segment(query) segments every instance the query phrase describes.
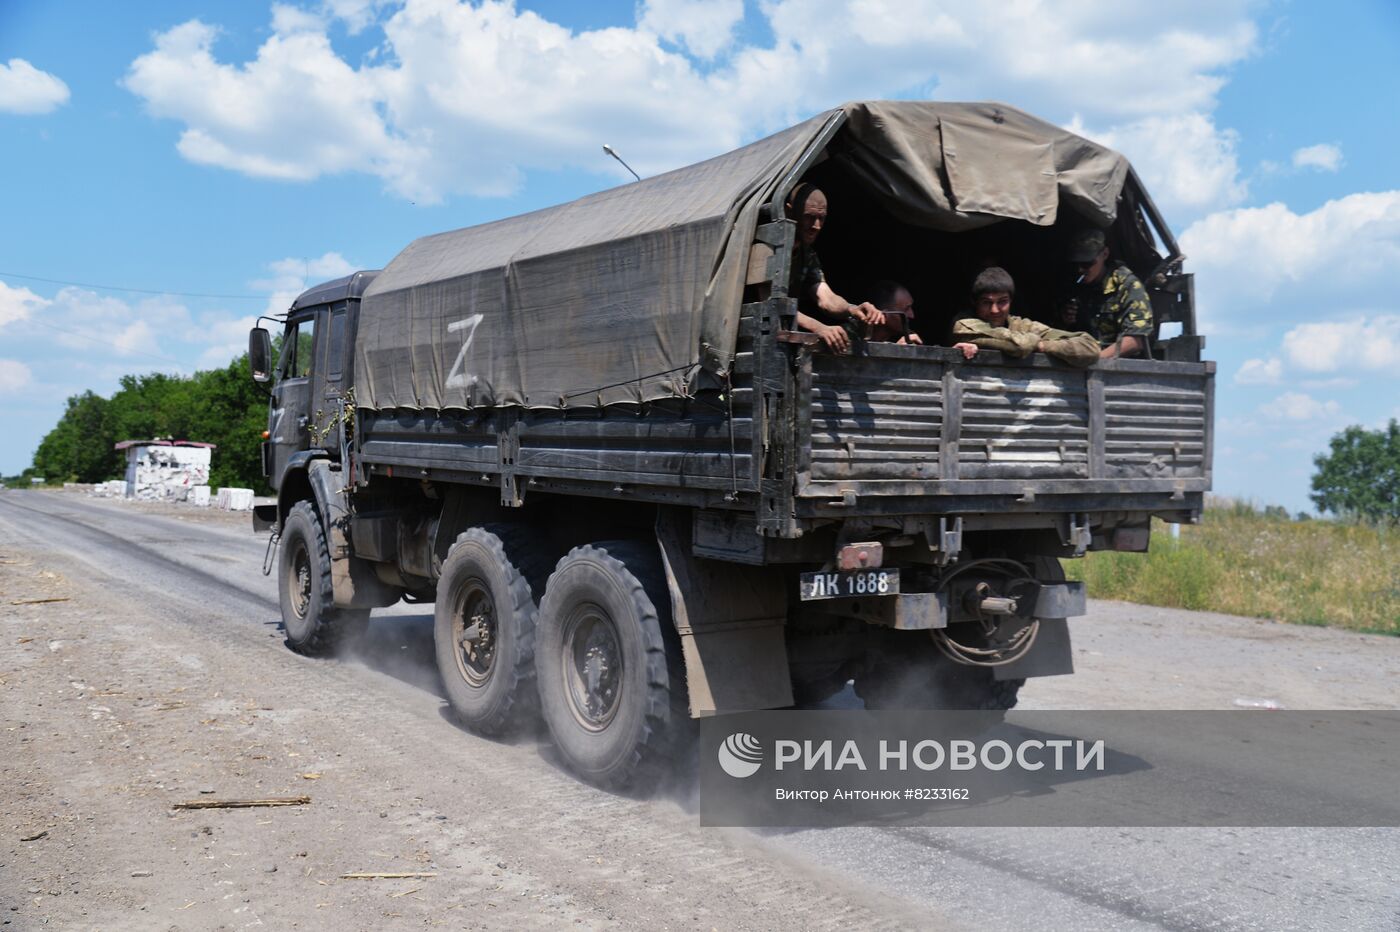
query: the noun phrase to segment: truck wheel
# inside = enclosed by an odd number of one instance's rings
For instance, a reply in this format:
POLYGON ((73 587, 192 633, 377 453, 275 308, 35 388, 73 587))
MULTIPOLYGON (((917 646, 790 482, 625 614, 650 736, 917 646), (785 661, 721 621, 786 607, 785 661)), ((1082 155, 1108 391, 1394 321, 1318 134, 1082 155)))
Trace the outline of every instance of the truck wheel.
POLYGON ((370 617, 369 610, 334 607, 331 574, 331 563, 324 530, 314 506, 307 500, 292 506, 281 533, 281 553, 279 563, 279 599, 287 646, 293 651, 309 656, 326 656, 363 634, 370 617))
POLYGON ((869 709, 989 710, 1004 711, 1014 708, 1023 679, 995 680, 991 669, 958 664, 942 656, 923 632, 907 632, 908 636, 886 646, 879 653, 871 670, 855 678, 855 691, 869 709))
POLYGON ((538 597, 548 573, 548 549, 526 529, 508 525, 490 525, 467 530, 459 535, 445 559, 437 586, 434 635, 437 664, 451 708, 463 723, 476 732, 492 736, 506 733, 525 723, 536 710, 534 644, 538 597))
POLYGON ((667 591, 655 545, 628 541, 612 541, 576 547, 561 559, 549 579, 540 608, 536 645, 536 658, 542 713, 560 753, 572 769, 591 782, 610 789, 650 790, 663 776, 689 725, 685 679, 678 639, 671 624, 667 591))

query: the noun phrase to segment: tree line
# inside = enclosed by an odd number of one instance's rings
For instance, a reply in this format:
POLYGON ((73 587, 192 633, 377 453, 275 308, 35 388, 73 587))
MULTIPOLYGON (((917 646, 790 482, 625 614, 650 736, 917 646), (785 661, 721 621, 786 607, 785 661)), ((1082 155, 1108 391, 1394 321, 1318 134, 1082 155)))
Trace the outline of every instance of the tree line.
POLYGON ((65 413, 41 442, 24 477, 38 477, 50 482, 100 482, 124 476, 125 454, 114 449, 114 444, 122 440, 163 438, 213 443, 210 485, 252 488, 260 495, 268 492, 260 461, 261 436, 267 424, 267 393, 251 381, 246 353, 223 368, 198 372, 191 376, 176 376, 158 373, 122 376, 119 389, 108 399, 89 391, 68 398, 65 413))

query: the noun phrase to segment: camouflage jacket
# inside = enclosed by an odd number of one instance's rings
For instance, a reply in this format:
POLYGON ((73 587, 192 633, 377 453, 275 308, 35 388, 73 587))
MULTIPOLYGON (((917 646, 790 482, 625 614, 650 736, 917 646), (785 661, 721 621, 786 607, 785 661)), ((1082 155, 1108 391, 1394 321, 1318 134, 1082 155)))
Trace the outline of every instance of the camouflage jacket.
POLYGON ((1089 285, 1080 299, 1090 330, 1104 347, 1115 343, 1121 335, 1151 337, 1153 320, 1151 306, 1146 290, 1137 276, 1124 265, 1118 264, 1106 275, 1100 288, 1089 285))
POLYGON ((956 342, 969 342, 981 348, 998 350, 1008 355, 1020 358, 1035 352, 1038 345, 1044 341, 1046 354, 1077 367, 1088 367, 1098 359, 1100 348, 1097 340, 1089 333, 1058 330, 1037 321, 1012 315, 1008 317, 1007 327, 995 327, 977 317, 964 318, 954 322, 953 335, 956 342))

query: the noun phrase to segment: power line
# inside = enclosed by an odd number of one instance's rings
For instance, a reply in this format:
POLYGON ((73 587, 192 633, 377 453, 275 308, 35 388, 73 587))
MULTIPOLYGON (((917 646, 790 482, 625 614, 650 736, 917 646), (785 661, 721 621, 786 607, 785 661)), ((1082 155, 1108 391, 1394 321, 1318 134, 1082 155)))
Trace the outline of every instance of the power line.
POLYGON ((197 293, 127 287, 54 279, 0 271, 0 277, 90 288, 100 290, 183 297, 242 300, 267 300, 269 296, 263 295, 197 293))

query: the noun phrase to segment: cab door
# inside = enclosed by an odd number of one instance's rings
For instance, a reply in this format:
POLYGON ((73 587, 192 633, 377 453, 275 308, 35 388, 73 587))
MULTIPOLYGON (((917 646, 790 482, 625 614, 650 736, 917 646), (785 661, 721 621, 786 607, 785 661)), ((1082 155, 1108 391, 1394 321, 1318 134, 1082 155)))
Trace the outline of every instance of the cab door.
POLYGON ((316 400, 313 393, 315 379, 315 363, 319 347, 319 322, 323 315, 315 311, 296 314, 287 321, 270 407, 269 438, 271 460, 268 477, 274 488, 279 487, 288 461, 292 455, 310 447, 311 421, 316 400))

